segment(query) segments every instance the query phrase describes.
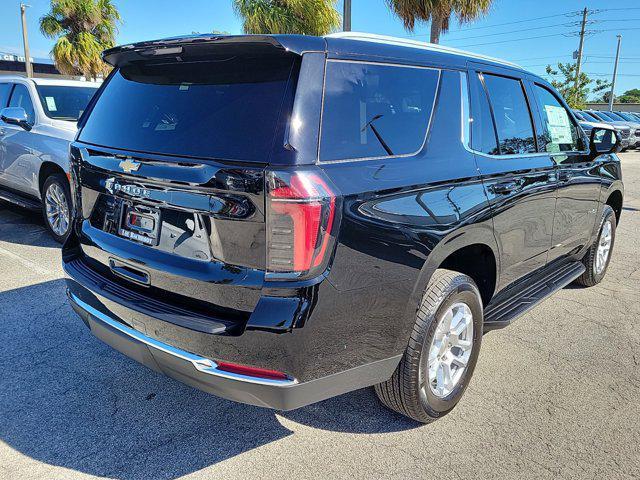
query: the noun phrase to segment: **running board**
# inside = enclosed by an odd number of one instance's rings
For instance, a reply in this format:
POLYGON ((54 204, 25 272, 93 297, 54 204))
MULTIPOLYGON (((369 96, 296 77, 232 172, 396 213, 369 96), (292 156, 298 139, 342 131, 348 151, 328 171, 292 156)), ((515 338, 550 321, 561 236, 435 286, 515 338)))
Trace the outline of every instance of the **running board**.
POLYGON ((30 198, 11 191, 0 188, 0 199, 19 206, 26 209, 33 210, 41 210, 41 206, 40 202, 35 199, 30 198))
POLYGON ((585 271, 585 267, 581 262, 575 261, 558 267, 555 265, 546 267, 541 273, 517 284, 502 292, 487 305, 484 314, 484 332, 506 327, 520 316, 540 303, 544 300, 576 279, 585 271))

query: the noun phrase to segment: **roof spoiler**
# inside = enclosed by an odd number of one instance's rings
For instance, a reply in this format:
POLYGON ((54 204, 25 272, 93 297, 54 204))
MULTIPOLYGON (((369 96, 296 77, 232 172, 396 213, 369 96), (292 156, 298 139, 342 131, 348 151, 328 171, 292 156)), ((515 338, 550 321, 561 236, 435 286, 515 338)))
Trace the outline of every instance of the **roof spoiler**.
POLYGON ((235 54, 251 52, 257 54, 272 54, 278 51, 299 54, 309 51, 326 51, 324 38, 299 35, 229 35, 205 34, 203 35, 189 35, 136 43, 115 47, 104 51, 101 56, 105 62, 115 67, 120 67, 127 64, 155 59, 197 56, 205 56, 209 54, 235 54))

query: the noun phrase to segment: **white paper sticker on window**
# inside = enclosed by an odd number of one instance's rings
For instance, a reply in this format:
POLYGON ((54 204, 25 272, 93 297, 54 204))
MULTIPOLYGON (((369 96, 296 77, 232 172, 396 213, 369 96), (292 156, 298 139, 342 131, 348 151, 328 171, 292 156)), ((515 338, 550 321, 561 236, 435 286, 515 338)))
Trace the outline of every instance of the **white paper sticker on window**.
POLYGON ((58 110, 57 109, 54 97, 47 96, 45 99, 47 107, 47 108, 50 112, 54 112, 58 110))
POLYGON ((557 144, 571 144, 573 143, 571 123, 566 110, 562 107, 551 105, 544 105, 552 143, 557 144))

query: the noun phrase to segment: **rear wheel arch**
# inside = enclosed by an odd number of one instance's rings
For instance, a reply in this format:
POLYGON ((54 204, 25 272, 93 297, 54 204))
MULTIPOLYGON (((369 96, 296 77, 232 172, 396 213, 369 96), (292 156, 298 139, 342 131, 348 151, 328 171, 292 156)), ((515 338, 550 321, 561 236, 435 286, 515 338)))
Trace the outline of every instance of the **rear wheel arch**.
POLYGON ((439 268, 445 269, 462 273, 472 278, 478 287, 483 301, 483 306, 487 305, 493 296, 497 283, 497 259, 495 254, 491 248, 485 244, 476 243, 467 246, 453 252, 440 264, 439 268))
POLYGON ((55 163, 50 161, 44 161, 40 167, 38 175, 38 180, 39 190, 42 196, 45 181, 46 183, 47 178, 54 174, 61 174, 68 178, 66 173, 62 167, 55 163))
POLYGON ((499 254, 492 227, 488 225, 476 225, 461 231, 452 232, 448 237, 439 242, 430 254, 424 264, 416 281, 405 312, 403 326, 406 327, 398 337, 398 343, 395 350, 400 352, 404 351, 410 334, 410 330, 416 319, 416 314, 421 302, 425 291, 434 273, 439 269, 446 269, 466 274, 474 280, 479 287, 484 307, 491 300, 499 281, 499 254), (482 267, 490 269, 489 280, 482 275, 486 272, 482 267), (479 253, 483 257, 476 257, 479 253), (477 259, 481 258, 480 264, 477 259))
POLYGON ((613 209, 616 216, 616 223, 619 223, 622 210, 623 202, 623 196, 621 190, 613 190, 609 195, 605 203, 605 204, 610 206, 613 209))

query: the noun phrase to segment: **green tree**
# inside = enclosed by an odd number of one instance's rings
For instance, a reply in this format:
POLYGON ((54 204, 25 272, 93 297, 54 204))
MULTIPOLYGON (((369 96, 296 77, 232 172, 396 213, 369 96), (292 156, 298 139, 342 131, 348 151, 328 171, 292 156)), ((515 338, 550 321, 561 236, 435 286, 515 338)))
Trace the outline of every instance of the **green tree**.
POLYGON ((585 107, 585 104, 590 93, 599 93, 612 86, 609 82, 599 79, 594 81, 583 72, 580 73, 579 80, 576 89, 576 81, 577 66, 573 63, 558 63, 555 70, 550 64, 546 68, 547 74, 556 77, 550 82, 561 94, 572 108, 581 109, 585 107))
POLYGON ((336 0, 234 0, 235 13, 243 19, 243 32, 253 34, 305 34, 323 36, 340 27, 341 18, 335 7, 336 0))
POLYGON ((40 29, 44 36, 57 40, 51 52, 56 66, 61 73, 68 75, 83 75, 87 78, 94 79, 101 75, 105 75, 111 68, 101 60, 101 53, 104 49, 113 47, 115 43, 116 24, 122 18, 111 0, 51 0, 51 10, 40 19, 40 29))
POLYGON ((618 102, 623 103, 640 103, 640 89, 636 88, 637 89, 632 89, 625 92, 617 98, 618 102))
POLYGON ((421 22, 431 22, 430 43, 439 43, 441 34, 449 31, 451 16, 454 14, 460 24, 473 22, 487 14, 492 4, 492 0, 386 0, 391 11, 402 20, 406 30, 413 32, 415 28, 415 24, 421 22))

